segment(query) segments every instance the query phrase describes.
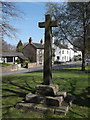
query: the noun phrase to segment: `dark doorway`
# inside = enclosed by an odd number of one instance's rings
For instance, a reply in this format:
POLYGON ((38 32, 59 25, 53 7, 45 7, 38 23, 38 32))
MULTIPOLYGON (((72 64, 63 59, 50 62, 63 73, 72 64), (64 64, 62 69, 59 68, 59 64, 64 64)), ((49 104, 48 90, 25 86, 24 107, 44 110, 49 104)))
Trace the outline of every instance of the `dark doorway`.
POLYGON ((7 57, 7 62, 13 62, 13 57, 7 57))

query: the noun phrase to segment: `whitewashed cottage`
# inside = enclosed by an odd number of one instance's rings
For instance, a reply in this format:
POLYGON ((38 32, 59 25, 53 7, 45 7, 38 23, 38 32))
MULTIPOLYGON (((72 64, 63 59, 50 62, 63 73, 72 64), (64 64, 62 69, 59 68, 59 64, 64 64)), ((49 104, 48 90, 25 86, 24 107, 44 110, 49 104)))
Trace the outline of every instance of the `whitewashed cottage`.
POLYGON ((74 60, 74 56, 79 56, 77 55, 81 56, 82 56, 82 55, 81 51, 76 51, 73 46, 73 44, 72 46, 69 42, 67 45, 68 46, 66 46, 62 44, 61 45, 60 44, 61 48, 56 46, 53 42, 53 45, 52 45, 55 52, 54 55, 55 53, 53 60, 56 61, 65 62, 69 61, 73 61, 74 60))

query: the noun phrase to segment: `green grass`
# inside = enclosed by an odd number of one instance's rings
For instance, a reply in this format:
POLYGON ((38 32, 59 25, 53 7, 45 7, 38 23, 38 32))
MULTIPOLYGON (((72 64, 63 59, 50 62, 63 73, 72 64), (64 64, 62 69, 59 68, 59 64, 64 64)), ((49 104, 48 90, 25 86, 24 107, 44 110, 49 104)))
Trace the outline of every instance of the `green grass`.
POLYGON ((8 66, 12 64, 5 63, 1 63, 0 66, 1 67, 8 66))
MULTIPOLYGON (((81 67, 74 67, 72 68, 65 68, 68 69, 80 70, 83 68, 81 67)), ((90 71, 90 64, 85 66, 85 70, 89 71, 88 70, 90 71)))
POLYGON ((88 90, 89 85, 88 82, 88 75, 87 71, 83 72, 84 71, 76 70, 65 69, 61 70, 57 70, 53 71, 53 84, 58 84, 60 90, 64 90, 68 92, 68 94, 71 94, 76 96, 76 99, 73 104, 66 116, 58 115, 47 115, 35 112, 34 112, 27 110, 16 109, 14 106, 15 104, 25 98, 25 95, 30 92, 34 93, 36 85, 39 84, 41 84, 43 82, 42 77, 43 79, 43 75, 42 72, 29 73, 13 75, 5 76, 2 79, 2 114, 3 118, 88 118, 88 110, 90 107, 88 100, 90 99, 90 95, 89 95, 88 91, 90 91, 90 90, 88 90))

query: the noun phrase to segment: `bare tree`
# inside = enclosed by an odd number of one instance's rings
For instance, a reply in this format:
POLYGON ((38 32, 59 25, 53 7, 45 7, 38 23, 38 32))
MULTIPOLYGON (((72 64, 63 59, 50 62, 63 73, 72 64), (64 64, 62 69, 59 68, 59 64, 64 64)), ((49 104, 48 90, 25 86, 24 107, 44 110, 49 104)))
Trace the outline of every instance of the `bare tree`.
POLYGON ((6 36, 10 38, 16 37, 16 33, 19 31, 11 25, 10 21, 11 19, 15 19, 20 17, 21 11, 17 9, 17 6, 16 8, 15 3, 11 2, 4 2, 0 1, 0 31, 2 39, 4 39, 4 36, 6 36))
POLYGON ((7 43, 6 41, 2 40, 2 52, 10 52, 14 51, 15 52, 16 51, 16 47, 13 45, 7 43))
POLYGON ((70 42, 71 44, 80 49, 79 47, 81 46, 74 44, 73 45, 73 41, 77 39, 79 39, 83 46, 81 52, 82 50, 82 70, 85 70, 85 58, 87 43, 86 45, 87 38, 87 34, 88 28, 90 24, 90 2, 68 2, 70 3, 66 3, 54 4, 55 3, 48 4, 46 5, 47 9, 47 13, 50 13, 54 19, 58 21, 58 28, 55 28, 54 32, 53 33, 53 34, 58 42, 62 41, 61 40, 70 42))

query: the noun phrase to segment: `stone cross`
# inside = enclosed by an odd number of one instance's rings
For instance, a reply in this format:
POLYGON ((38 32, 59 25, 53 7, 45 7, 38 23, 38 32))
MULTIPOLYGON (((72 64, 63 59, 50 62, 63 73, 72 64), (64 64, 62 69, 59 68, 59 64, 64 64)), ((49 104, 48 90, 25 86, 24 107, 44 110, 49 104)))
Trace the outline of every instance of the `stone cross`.
POLYGON ((46 16, 45 14, 45 22, 40 22, 39 25, 40 28, 45 28, 45 37, 44 52, 44 66, 43 70, 44 74, 43 73, 44 81, 45 86, 46 85, 50 85, 52 82, 52 27, 57 27, 58 26, 56 21, 51 21, 51 17, 48 13, 46 16))

